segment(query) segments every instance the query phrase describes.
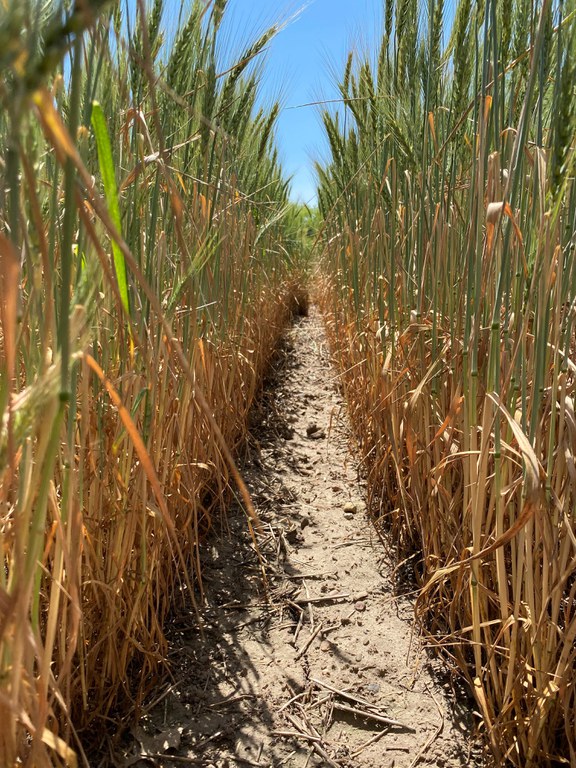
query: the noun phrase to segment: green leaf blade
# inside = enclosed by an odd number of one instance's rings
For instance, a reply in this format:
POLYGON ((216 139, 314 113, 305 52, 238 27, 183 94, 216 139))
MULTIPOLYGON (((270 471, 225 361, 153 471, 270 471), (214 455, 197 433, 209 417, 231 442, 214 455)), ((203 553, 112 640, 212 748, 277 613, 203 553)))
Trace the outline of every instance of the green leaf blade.
MULTIPOLYGON (((121 221, 111 144, 104 115, 100 103, 93 101, 91 121, 96 141, 99 167, 103 183, 106 201, 112 220, 117 230, 121 233, 121 221)), ((129 298, 126 266, 124 256, 117 243, 112 239, 113 260, 120 294, 123 307, 127 315, 129 315, 129 298)))

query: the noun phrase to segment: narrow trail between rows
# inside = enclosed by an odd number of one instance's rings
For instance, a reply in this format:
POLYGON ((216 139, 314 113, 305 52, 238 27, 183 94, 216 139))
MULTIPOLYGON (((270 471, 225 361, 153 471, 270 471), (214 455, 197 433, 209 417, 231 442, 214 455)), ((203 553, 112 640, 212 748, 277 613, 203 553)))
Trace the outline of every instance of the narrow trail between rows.
POLYGON ((412 605, 394 592, 391 558, 367 517, 345 411, 318 311, 313 306, 308 317, 299 318, 289 331, 253 417, 252 436, 243 469, 264 530, 257 538, 268 579, 268 601, 263 586, 262 569, 240 508, 230 511, 226 530, 217 532, 210 544, 203 570, 206 605, 202 610, 204 640, 190 615, 176 615, 170 637, 174 681, 132 732, 133 744, 122 765, 176 765, 281 767, 336 766, 340 768, 440 766, 451 768, 480 764, 477 749, 470 742, 472 723, 466 702, 458 704, 447 682, 431 672, 431 663, 412 630, 412 605))

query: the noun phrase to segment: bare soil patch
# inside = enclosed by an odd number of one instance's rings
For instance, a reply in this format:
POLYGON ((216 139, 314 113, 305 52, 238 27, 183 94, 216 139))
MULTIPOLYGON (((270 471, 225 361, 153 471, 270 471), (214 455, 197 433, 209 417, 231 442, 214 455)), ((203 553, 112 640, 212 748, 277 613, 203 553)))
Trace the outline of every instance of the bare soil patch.
POLYGON ((170 636, 173 679, 131 734, 130 744, 118 764, 142 767, 180 765, 285 767, 334 766, 341 768, 413 768, 417 765, 451 768, 480 764, 477 748, 471 743, 472 715, 434 674, 412 626, 413 610, 408 598, 395 593, 392 560, 368 519, 364 498, 336 371, 332 368, 320 317, 313 306, 308 317, 300 318, 288 333, 271 377, 253 416, 252 437, 243 470, 262 522, 258 556, 239 505, 229 510, 227 527, 209 544, 204 563, 204 634, 201 638, 194 616, 185 612, 175 617, 170 636), (261 573, 264 568, 269 583, 266 590, 261 573))

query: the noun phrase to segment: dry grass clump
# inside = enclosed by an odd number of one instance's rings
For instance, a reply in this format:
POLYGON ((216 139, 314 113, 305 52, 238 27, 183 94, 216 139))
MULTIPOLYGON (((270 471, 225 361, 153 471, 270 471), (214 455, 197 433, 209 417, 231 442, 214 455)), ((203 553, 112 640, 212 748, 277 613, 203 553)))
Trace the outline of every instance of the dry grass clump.
POLYGON ((0 764, 76 765, 83 739, 96 738, 126 711, 137 709, 166 664, 163 624, 176 590, 185 594, 192 610, 202 595, 200 546, 234 484, 252 509, 231 455, 244 435, 247 413, 298 290, 294 216, 287 215, 287 190, 273 144, 277 109, 255 111, 259 75, 255 60, 276 30, 270 30, 241 54, 235 67, 223 72, 216 50, 225 2, 193 2, 183 15, 173 45, 166 46, 161 32, 167 20, 163 0, 150 5, 9 3, 0 20, 0 144, 2 149, 0 192, 0 414, 0 722, 0 764))
POLYGON ((520 1, 458 2, 452 31, 443 44, 444 2, 387 1, 384 36, 376 62, 349 57, 341 85, 343 110, 323 116, 331 152, 327 163, 319 167, 321 211, 325 220, 323 297, 333 346, 342 368, 347 397, 366 460, 375 507, 386 520, 405 553, 422 552, 418 612, 432 642, 442 647, 469 681, 496 763, 522 766, 576 764, 576 424, 575 417, 576 225, 574 64, 576 27, 573 3, 520 1))

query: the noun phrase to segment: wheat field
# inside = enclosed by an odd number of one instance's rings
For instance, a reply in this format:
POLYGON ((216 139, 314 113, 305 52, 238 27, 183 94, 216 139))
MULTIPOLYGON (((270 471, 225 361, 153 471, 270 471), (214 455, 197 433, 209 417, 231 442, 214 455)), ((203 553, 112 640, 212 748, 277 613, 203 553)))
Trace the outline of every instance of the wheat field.
POLYGON ((249 532, 260 526, 236 461, 268 363, 292 315, 304 306, 311 271, 361 453, 373 518, 390 536, 417 584, 416 619, 426 641, 470 687, 479 727, 496 766, 576 766, 576 184, 576 6, 569 0, 383 0, 383 30, 376 50, 350 52, 339 80, 339 103, 320 108, 327 149, 317 162, 318 212, 293 203, 275 135, 281 104, 260 105, 263 56, 283 25, 273 26, 245 45, 231 66, 222 55, 225 0, 195 0, 174 15, 164 0, 40 2, 5 1, 0 9, 0 546, 0 765, 88 766, 86 754, 99 730, 136 716, 168 669, 165 622, 177 600, 194 613, 203 602, 202 546, 223 527, 230 498, 241 498, 249 532))

